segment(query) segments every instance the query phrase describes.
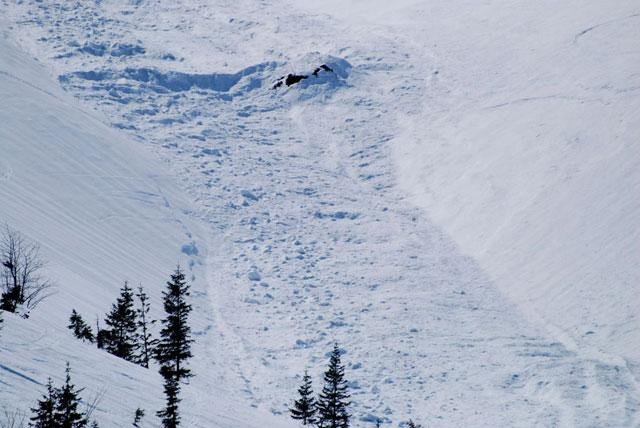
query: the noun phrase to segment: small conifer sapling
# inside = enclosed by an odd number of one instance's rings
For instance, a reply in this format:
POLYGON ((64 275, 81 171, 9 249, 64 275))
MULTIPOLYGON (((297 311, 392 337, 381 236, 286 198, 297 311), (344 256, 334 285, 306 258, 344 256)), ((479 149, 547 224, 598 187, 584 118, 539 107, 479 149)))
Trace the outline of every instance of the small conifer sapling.
POLYGON ((315 416, 317 411, 315 398, 313 397, 312 382, 311 378, 305 369, 302 384, 298 390, 299 398, 294 401, 294 406, 290 410, 290 414, 293 419, 301 421, 302 425, 313 425, 316 421, 315 416))
POLYGON ((70 317, 69 322, 68 328, 72 330, 75 337, 85 341, 85 340, 93 343, 94 337, 91 328, 85 322, 79 314, 73 309, 70 317))
POLYGON ((156 413, 162 420, 163 428, 174 428, 179 426, 180 418, 178 410, 180 386, 181 381, 192 376, 191 371, 187 368, 186 363, 191 356, 191 330, 187 319, 192 309, 191 305, 187 303, 186 298, 190 295, 189 286, 185 280, 185 276, 178 266, 167 285, 167 289, 163 293, 163 304, 166 317, 162 321, 163 328, 160 333, 160 339, 155 350, 155 359, 160 365, 160 373, 165 380, 164 389, 166 400, 166 407, 156 413))
POLYGON ((324 385, 317 401, 318 417, 318 426, 325 428, 348 428, 350 416, 347 409, 350 405, 347 382, 345 379, 345 368, 341 362, 340 351, 337 344, 334 344, 334 348, 331 354, 328 368, 324 374, 324 385))
POLYGON ((112 307, 104 322, 109 326, 108 333, 103 333, 104 346, 107 351, 119 357, 129 361, 134 361, 136 357, 137 343, 137 336, 136 313, 134 307, 133 291, 129 287, 126 281, 116 302, 112 307))

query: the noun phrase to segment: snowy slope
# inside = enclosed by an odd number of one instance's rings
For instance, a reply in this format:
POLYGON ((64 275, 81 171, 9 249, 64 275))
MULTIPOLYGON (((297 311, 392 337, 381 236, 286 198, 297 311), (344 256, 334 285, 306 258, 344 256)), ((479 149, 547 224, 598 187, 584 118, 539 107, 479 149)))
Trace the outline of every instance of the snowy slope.
POLYGON ((637 1, 595 2, 544 2, 403 1, 390 3, 354 2, 353 7, 343 9, 330 2, 322 2, 322 10, 347 21, 352 26, 380 26, 404 45, 417 74, 424 74, 415 92, 415 112, 397 119, 402 130, 394 137, 401 187, 474 258, 486 269, 499 287, 535 317, 541 317, 553 332, 584 347, 626 357, 631 364, 640 360, 640 162, 640 73, 640 9, 637 1))
MULTIPOLYGON (((5 4, 4 11, 11 21, 10 34, 26 51, 40 59, 65 90, 82 100, 82 108, 98 110, 119 135, 126 133, 159 154, 193 203, 187 217, 202 230, 180 244, 196 240, 204 277, 196 272, 206 340, 201 341, 199 369, 227 394, 263 410, 283 414, 305 366, 318 378, 334 339, 343 346, 354 398, 356 426, 367 426, 376 415, 396 425, 411 416, 431 426, 636 426, 639 421, 638 387, 628 361, 618 357, 633 349, 615 338, 619 351, 606 355, 586 351, 508 300, 523 303, 539 282, 508 284, 522 275, 515 258, 488 259, 470 245, 484 245, 473 233, 496 233, 492 224, 470 224, 475 213, 486 220, 501 210, 483 200, 475 185, 457 178, 472 167, 489 168, 483 160, 452 132, 473 132, 473 128, 455 121, 493 100, 501 87, 509 96, 518 80, 495 74, 510 56, 508 37, 493 35, 491 28, 503 28, 507 35, 529 34, 512 17, 545 16, 541 7, 509 2, 349 2, 266 2, 221 0, 172 2, 37 3, 5 4), (290 88, 270 89, 286 73, 310 73, 324 62, 335 72, 311 77, 290 88), (425 193, 425 183, 443 193, 425 193), (201 235, 211 242, 204 253, 201 235)), ((588 20, 600 8, 576 11, 576 25, 588 20)), ((513 66, 529 69, 534 61, 524 55, 513 66)), ((513 164, 495 160, 495 173, 513 164)), ((561 29, 564 10, 550 26, 561 29)), ((473 137, 491 135, 489 123, 486 132, 474 131, 473 137)), ((516 170, 530 166, 530 159, 522 159, 516 170)), ((577 324, 568 310, 558 314, 577 324)), ((516 197, 535 196, 510 189, 516 197)), ((602 314, 617 323, 619 314, 602 314)), ((534 267, 545 259, 530 257, 534 267)), ((517 200, 508 209, 521 209, 517 200)))
POLYGON ((157 426, 153 412, 162 406, 161 379, 154 370, 147 370, 109 355, 73 338, 66 326, 71 309, 75 308, 90 321, 108 310, 124 280, 136 284, 141 280, 152 297, 157 317, 164 282, 179 260, 194 277, 195 307, 201 310, 194 317, 194 331, 199 339, 195 353, 201 357, 192 364, 201 377, 185 388, 185 422, 190 426, 264 426, 253 421, 270 419, 234 399, 222 389, 216 388, 204 369, 211 361, 205 357, 207 313, 202 311, 202 279, 201 256, 206 255, 206 241, 188 218, 189 207, 160 161, 145 153, 138 145, 102 124, 96 116, 86 113, 48 77, 43 68, 15 48, 3 36, 0 40, 0 96, 3 101, 0 111, 0 178, 0 219, 41 244, 44 256, 50 262, 47 272, 57 283, 56 294, 37 307, 27 321, 6 313, 0 345, 0 407, 27 411, 44 392, 47 376, 59 384, 63 381, 65 361, 71 361, 73 382, 84 389, 83 396, 89 402, 98 394, 104 394, 94 415, 103 427, 130 425, 136 407, 146 409, 148 426, 157 426), (200 251, 195 255, 181 253, 182 245, 194 246, 200 251), (207 401, 206 394, 216 395, 216 400, 207 401))

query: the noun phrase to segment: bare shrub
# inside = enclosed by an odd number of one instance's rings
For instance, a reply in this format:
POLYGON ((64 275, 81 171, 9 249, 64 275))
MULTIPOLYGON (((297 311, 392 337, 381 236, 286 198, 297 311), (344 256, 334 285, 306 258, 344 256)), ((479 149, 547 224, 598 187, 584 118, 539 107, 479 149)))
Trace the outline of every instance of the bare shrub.
POLYGON ((5 428, 27 428, 26 415, 22 412, 18 410, 9 410, 5 408, 0 414, 0 427, 5 428))
POLYGON ((15 312, 22 308, 28 311, 32 309, 45 298, 49 296, 52 283, 41 275, 46 263, 40 255, 40 246, 36 243, 32 242, 17 231, 5 225, 4 230, 0 232, 0 285, 2 293, 0 297, 0 309, 11 312, 15 312))

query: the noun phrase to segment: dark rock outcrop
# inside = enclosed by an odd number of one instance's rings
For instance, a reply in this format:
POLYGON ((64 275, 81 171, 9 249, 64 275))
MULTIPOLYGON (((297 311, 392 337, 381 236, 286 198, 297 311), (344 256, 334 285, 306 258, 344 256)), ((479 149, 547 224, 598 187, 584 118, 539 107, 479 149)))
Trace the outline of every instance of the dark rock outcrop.
MULTIPOLYGON (((305 79, 307 79, 311 76, 304 74, 293 74, 289 74, 281 77, 276 81, 272 87, 272 89, 278 89, 284 85, 289 86, 296 84, 305 79)), ((333 69, 325 64, 323 64, 318 67, 310 74, 317 78, 321 72, 334 73, 333 69)))

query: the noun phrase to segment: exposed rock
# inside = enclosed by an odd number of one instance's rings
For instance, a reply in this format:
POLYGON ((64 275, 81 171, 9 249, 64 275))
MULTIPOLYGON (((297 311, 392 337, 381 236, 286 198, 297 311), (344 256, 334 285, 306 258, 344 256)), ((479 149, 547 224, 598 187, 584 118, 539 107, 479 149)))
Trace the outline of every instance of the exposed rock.
MULTIPOLYGON (((303 74, 290 74, 280 77, 272 87, 272 89, 276 89, 282 87, 284 83, 286 86, 290 86, 300 82, 305 79, 309 78, 309 75, 303 74)), ((321 72, 334 73, 334 70, 326 64, 323 64, 313 70, 311 74, 317 78, 321 72)))

